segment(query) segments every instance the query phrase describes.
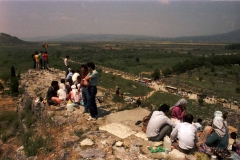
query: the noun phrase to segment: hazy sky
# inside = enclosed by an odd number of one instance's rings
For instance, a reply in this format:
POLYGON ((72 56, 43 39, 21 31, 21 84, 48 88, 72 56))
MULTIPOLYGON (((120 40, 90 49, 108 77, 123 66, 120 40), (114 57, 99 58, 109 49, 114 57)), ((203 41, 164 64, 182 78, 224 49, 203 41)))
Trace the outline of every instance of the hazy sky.
POLYGON ((99 34, 124 34, 143 35, 165 37, 204 35, 223 33, 235 30, 240 29, 240 1, 200 1, 193 0, 185 1, 177 0, 173 1, 169 0, 150 0, 146 1, 126 0, 115 0, 67 1, 51 0, 53 1, 7 0, 0 0, 0 31, 15 36, 20 37, 53 36, 59 36, 76 33, 99 34))

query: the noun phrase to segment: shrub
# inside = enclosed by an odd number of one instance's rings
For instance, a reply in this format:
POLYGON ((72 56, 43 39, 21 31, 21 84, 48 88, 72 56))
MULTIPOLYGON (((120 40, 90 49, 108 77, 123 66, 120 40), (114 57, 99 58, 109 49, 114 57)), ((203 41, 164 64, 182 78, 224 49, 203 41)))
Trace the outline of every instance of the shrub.
POLYGON ((115 95, 114 97, 113 95, 112 101, 115 102, 124 103, 124 99, 122 97, 115 95))
POLYGON ((240 94, 240 88, 238 86, 236 89, 236 93, 240 94))

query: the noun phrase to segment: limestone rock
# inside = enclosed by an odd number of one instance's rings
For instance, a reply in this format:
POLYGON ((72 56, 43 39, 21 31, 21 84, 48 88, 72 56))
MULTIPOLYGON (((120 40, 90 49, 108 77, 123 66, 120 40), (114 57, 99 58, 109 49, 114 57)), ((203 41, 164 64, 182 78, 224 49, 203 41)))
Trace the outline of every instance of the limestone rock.
POLYGON ((122 147, 113 147, 114 151, 114 154, 116 158, 128 160, 129 158, 129 160, 132 159, 137 159, 136 155, 132 154, 130 154, 122 147))
POLYGON ((72 145, 78 141, 79 139, 79 137, 75 136, 70 136, 68 137, 64 137, 62 142, 62 146, 65 147, 72 145))
POLYGON ((133 145, 132 145, 129 150, 130 153, 136 154, 140 152, 140 148, 133 145))
POLYGON ((16 159, 19 160, 27 160, 27 156, 23 154, 19 153, 16 154, 16 159))
POLYGON ((82 156, 84 158, 95 158, 100 157, 101 158, 105 157, 106 154, 105 153, 103 150, 95 149, 88 149, 80 152, 80 156, 82 156))
POLYGON ((119 141, 118 142, 117 141, 115 145, 118 147, 122 147, 123 146, 123 142, 119 141))
POLYGON ((113 154, 113 150, 112 146, 108 146, 104 148, 105 153, 112 154, 113 154))
POLYGON ((133 143, 128 139, 124 139, 123 144, 125 147, 131 147, 129 146, 133 143))
POLYGON ((113 138, 111 137, 106 140, 106 144, 110 145, 108 146, 113 146, 116 142, 117 141, 113 138))
POLYGON ((61 126, 62 125, 66 123, 67 121, 65 117, 61 116, 54 116, 53 119, 55 123, 61 126))
POLYGON ((67 158, 69 154, 67 151, 68 150, 63 149, 59 151, 58 154, 58 159, 61 160, 67 160, 67 158))
POLYGON ((131 135, 137 133, 134 131, 129 127, 120 123, 111 123, 109 124, 108 124, 104 126, 99 127, 100 130, 108 131, 110 133, 123 139, 126 138, 131 135))
POLYGON ((82 146, 92 146, 94 143, 91 139, 87 138, 83 140, 80 144, 82 146))
POLYGON ((172 159, 185 160, 185 154, 181 152, 176 149, 174 149, 170 152, 169 153, 169 154, 171 158, 172 159))
POLYGON ((20 147, 16 150, 16 152, 20 152, 21 153, 23 151, 24 147, 22 146, 20 147))

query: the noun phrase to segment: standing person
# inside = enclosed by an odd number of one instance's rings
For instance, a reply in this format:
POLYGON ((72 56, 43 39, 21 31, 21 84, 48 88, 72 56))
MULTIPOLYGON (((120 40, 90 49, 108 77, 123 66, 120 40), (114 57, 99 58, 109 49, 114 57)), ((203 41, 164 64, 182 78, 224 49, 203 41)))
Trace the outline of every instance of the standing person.
POLYGON ((172 145, 174 148, 186 154, 188 154, 194 147, 195 149, 195 144, 196 144, 198 140, 197 133, 197 129, 192 124, 193 120, 193 116, 190 114, 188 114, 184 116, 184 123, 178 123, 171 133, 170 137, 172 141, 178 138, 178 142, 174 142, 172 145))
POLYGON ((42 55, 44 69, 48 69, 48 52, 46 52, 48 51, 44 52, 43 57, 42 55))
POLYGON ((42 53, 40 51, 38 57, 39 55, 39 66, 41 70, 42 68, 42 63, 43 65, 42 58, 42 53))
POLYGON ((88 75, 88 68, 86 64, 82 64, 81 67, 81 84, 80 84, 82 92, 82 97, 84 105, 84 112, 82 113, 87 113, 89 112, 88 103, 87 103, 89 98, 88 97, 88 91, 87 87, 88 87, 87 85, 83 83, 83 79, 88 75))
POLYGON ((65 70, 66 72, 65 76, 66 78, 69 72, 69 58, 68 54, 64 60, 64 64, 66 68, 65 70))
POLYGON ((98 72, 95 69, 95 64, 92 62, 88 62, 87 65, 89 73, 88 74, 83 80, 89 81, 88 91, 88 95, 89 95, 87 104, 90 111, 90 116, 88 120, 96 120, 98 113, 96 102, 95 100, 97 92, 97 88, 99 76, 98 72))
POLYGON ((117 87, 116 92, 116 96, 119 96, 120 94, 120 89, 121 88, 117 87))
POLYGON ((138 108, 141 104, 140 96, 136 101, 136 102, 138 108))
POLYGON ((148 123, 146 132, 148 139, 148 140, 153 141, 162 141, 165 136, 170 136, 172 129, 172 127, 174 127, 177 125, 174 123, 166 116, 169 112, 169 105, 165 104, 164 104, 159 107, 158 111, 154 111, 148 123))
POLYGON ((36 69, 39 69, 39 55, 37 51, 35 51, 35 55, 34 55, 36 63, 36 69))
POLYGON ((187 102, 184 98, 183 98, 181 99, 176 103, 172 109, 171 114, 172 120, 177 123, 180 122, 184 121, 183 120, 183 116, 184 118, 187 102))
POLYGON ((31 55, 33 62, 33 68, 36 69, 36 62, 35 58, 35 54, 36 53, 32 54, 32 57, 31 55))

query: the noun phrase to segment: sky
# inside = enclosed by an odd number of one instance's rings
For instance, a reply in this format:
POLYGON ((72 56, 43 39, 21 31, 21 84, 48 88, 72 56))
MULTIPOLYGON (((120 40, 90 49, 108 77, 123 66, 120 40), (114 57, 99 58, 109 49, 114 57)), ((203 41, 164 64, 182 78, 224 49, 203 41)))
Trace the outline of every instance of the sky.
POLYGON ((83 33, 88 34, 122 34, 141 35, 163 37, 193 36, 219 34, 235 30, 240 29, 240 0, 236 1, 227 0, 223 1, 207 0, 190 0, 186 1, 180 0, 109 0, 90 0, 86 1, 78 0, 73 1, 71 0, 53 0, 49 1, 45 0, 40 1, 28 0, 0 0, 0 32, 6 33, 20 38, 23 37, 61 36, 71 34, 83 33))

